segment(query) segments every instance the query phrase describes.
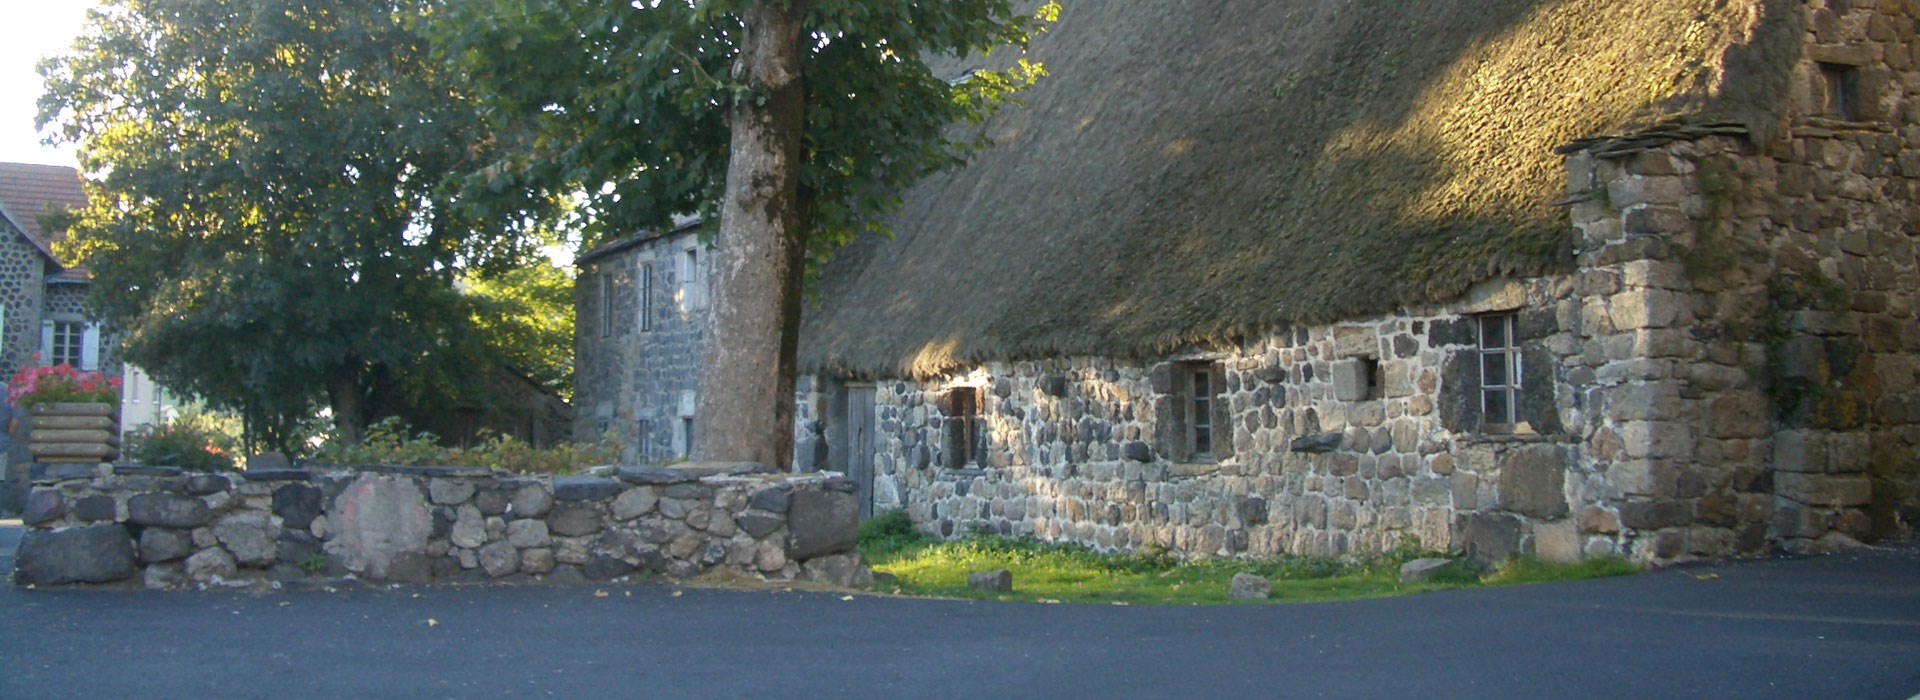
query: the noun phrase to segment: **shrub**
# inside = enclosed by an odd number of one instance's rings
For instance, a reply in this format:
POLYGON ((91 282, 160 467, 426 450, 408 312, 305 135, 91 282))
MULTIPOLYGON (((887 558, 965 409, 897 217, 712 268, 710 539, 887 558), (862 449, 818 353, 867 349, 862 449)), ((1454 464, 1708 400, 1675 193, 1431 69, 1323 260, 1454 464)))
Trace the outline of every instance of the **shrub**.
POLYGON ((460 466, 485 468, 505 472, 531 474, 561 474, 576 473, 590 467, 619 463, 622 446, 609 435, 602 442, 593 444, 567 443, 546 449, 538 449, 509 435, 485 435, 479 444, 467 448, 442 446, 433 434, 425 432, 410 434, 405 422, 396 417, 382 420, 370 425, 362 442, 354 446, 337 439, 327 441, 318 448, 311 459, 316 462, 352 466, 382 465, 403 466, 460 466))
POLYGON ((128 434, 127 454, 139 463, 156 466, 173 466, 189 471, 233 471, 236 467, 235 440, 220 429, 217 416, 200 412, 187 412, 165 423, 143 427, 128 434))
POLYGON ((928 538, 913 528, 913 524, 904 510, 896 509, 879 514, 861 523, 858 530, 858 548, 862 555, 870 558, 883 553, 896 552, 913 545, 924 543, 928 538))

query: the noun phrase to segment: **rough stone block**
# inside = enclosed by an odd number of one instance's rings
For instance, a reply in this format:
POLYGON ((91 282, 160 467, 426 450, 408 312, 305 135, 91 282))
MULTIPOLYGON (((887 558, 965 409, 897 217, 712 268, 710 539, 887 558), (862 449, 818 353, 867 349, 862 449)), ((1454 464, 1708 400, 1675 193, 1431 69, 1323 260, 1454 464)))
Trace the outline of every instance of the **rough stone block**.
POLYGON ((1620 504, 1618 510, 1620 523, 1625 527, 1643 531, 1655 530, 1691 524, 1693 515, 1691 504, 1685 501, 1684 500, 1633 500, 1620 504))
POLYGON ((518 489, 511 498, 509 512, 514 518, 539 518, 544 516, 550 511, 554 500, 551 494, 543 485, 531 484, 518 489))
POLYGON ((272 498, 272 512, 283 519, 283 527, 295 529, 305 529, 323 512, 324 493, 317 487, 302 483, 288 483, 280 486, 274 490, 272 498))
POLYGON ((1431 580, 1454 561, 1446 558, 1420 558, 1408 562, 1402 565, 1399 572, 1399 578, 1402 584, 1411 584, 1425 582, 1431 580))
POLYGON ((788 516, 789 542, 787 554, 789 559, 803 561, 820 556, 848 551, 856 544, 859 511, 857 502, 853 495, 827 491, 803 490, 792 494, 788 516))
POLYGON ((99 495, 83 497, 75 502, 72 511, 74 517, 83 521, 116 521, 116 504, 113 496, 99 495))
POLYGON ((231 488, 231 480, 227 476, 215 474, 193 474, 185 476, 181 483, 182 488, 188 495, 203 496, 226 491, 231 488))
POLYGON ((162 493, 146 493, 133 496, 128 501, 129 523, 136 525, 188 529, 204 525, 212 519, 212 513, 205 503, 198 498, 162 493))
POLYGON ((604 554, 595 554, 582 568, 582 573, 588 580, 607 580, 630 574, 635 571, 635 566, 617 557, 604 554))
POLYGON ((238 570, 233 556, 222 548, 214 547, 197 552, 186 559, 185 568, 188 579, 198 583, 212 583, 234 577, 238 570))
POLYGON ((518 571, 520 560, 520 555, 513 545, 505 541, 498 541, 480 548, 477 553, 480 565, 490 577, 499 578, 518 571))
POLYGON ((602 518, 599 512, 591 506, 579 504, 556 507, 549 515, 546 521, 551 534, 566 537, 580 537, 598 532, 603 528, 602 518))
POLYGON ((101 524, 54 531, 29 530, 22 535, 15 557, 14 581, 18 584, 54 585, 73 583, 105 583, 132 578, 138 571, 135 548, 126 528, 117 524, 101 524))
POLYGON ((615 499, 612 505, 612 514, 617 520, 626 521, 639 517, 654 509, 658 499, 652 487, 641 486, 628 489, 615 499))
POLYGON ((1534 556, 1544 561, 1555 563, 1571 563, 1579 560, 1583 557, 1582 546, 1583 540, 1575 523, 1569 520, 1555 523, 1543 524, 1534 526, 1533 541, 1534 556))
POLYGON ((1332 362, 1330 368, 1330 376, 1336 400, 1345 401, 1361 401, 1369 398, 1369 380, 1373 364, 1363 359, 1349 359, 1332 362))
POLYGON ((1833 507, 1854 507, 1866 505, 1872 499, 1872 483, 1870 477, 1862 475, 1846 475, 1801 474, 1782 472, 1775 475, 1776 494, 1804 504, 1833 507))
POLYGON ((1472 513, 1457 516, 1455 528, 1458 549, 1468 557, 1482 564, 1491 564, 1518 555, 1523 524, 1517 516, 1504 513, 1472 513))
POLYGON ((265 512, 249 511, 228 516, 214 523, 211 529, 216 539, 233 554, 239 565, 263 568, 272 564, 277 558, 278 548, 269 516, 265 512))
POLYGON ((1560 447, 1538 446, 1514 450, 1507 454, 1500 467, 1499 488, 1500 507, 1505 510, 1540 519, 1547 520, 1562 518, 1569 512, 1565 490, 1566 455, 1560 447))
POLYGON ((54 521, 66 515, 67 511, 66 503, 60 492, 54 488, 36 488, 29 493, 21 518, 23 524, 30 527, 54 521))
POLYGON ((873 581, 872 571, 860 560, 858 554, 849 553, 818 557, 804 563, 802 570, 807 579, 820 583, 843 588, 863 588, 871 585, 873 581))
POLYGON ((747 512, 735 518, 737 526, 755 539, 762 539, 785 524, 785 519, 775 515, 757 512, 747 512))
POLYGON ((592 501, 609 499, 615 497, 625 488, 620 482, 613 479, 589 476, 576 476, 574 477, 561 477, 553 479, 553 497, 556 501, 565 502, 592 501))
POLYGON ((1010 593, 1013 589, 1013 577, 1011 571, 1004 569, 994 571, 971 573, 968 577, 968 587, 975 590, 994 592, 1010 593))
POLYGON ((456 505, 464 503, 475 495, 475 485, 472 481, 465 479, 434 478, 429 480, 429 495, 432 503, 438 505, 456 505))
POLYGON ((328 519, 331 538, 326 547, 327 553, 340 557, 346 569, 383 580, 396 556, 406 553, 424 553, 432 528, 426 497, 411 479, 368 474, 360 477, 344 489, 336 499, 337 506, 328 519))
POLYGON ((1229 594, 1231 599, 1242 600, 1264 600, 1269 598, 1271 594, 1271 582, 1264 577, 1243 573, 1237 573, 1232 578, 1230 582, 1229 594))

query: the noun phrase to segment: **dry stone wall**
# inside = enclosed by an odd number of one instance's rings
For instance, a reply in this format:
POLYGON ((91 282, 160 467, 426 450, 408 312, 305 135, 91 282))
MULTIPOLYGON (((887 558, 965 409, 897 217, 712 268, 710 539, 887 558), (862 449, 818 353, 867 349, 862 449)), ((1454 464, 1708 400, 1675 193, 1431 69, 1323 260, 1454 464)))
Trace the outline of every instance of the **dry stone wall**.
POLYGON ((858 516, 849 482, 826 475, 759 475, 751 465, 694 465, 676 469, 621 467, 602 476, 520 477, 473 469, 433 468, 292 469, 231 474, 184 474, 172 469, 102 465, 41 465, 30 496, 13 579, 20 585, 135 582, 150 588, 341 583, 347 580, 401 583, 570 583, 656 573, 683 579, 719 570, 774 580, 812 580, 841 585, 864 585, 869 575, 853 552, 858 516))

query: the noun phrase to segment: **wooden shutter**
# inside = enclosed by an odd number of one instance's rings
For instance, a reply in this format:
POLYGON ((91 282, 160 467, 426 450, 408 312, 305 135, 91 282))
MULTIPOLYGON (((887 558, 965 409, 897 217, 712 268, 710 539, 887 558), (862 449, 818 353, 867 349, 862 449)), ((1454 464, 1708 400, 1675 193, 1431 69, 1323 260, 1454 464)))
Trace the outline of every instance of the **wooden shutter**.
POLYGON ((42 320, 41 337, 39 347, 40 358, 39 366, 49 366, 53 365, 54 321, 50 320, 42 320))
POLYGON ((1212 453, 1216 461, 1228 459, 1234 455, 1233 438, 1235 432, 1231 408, 1225 381, 1223 364, 1215 362, 1209 366, 1210 383, 1213 394, 1211 404, 1213 432, 1212 443, 1212 453))
POLYGON ((89 323, 84 326, 81 347, 80 370, 93 371, 99 369, 101 351, 98 324, 89 323))

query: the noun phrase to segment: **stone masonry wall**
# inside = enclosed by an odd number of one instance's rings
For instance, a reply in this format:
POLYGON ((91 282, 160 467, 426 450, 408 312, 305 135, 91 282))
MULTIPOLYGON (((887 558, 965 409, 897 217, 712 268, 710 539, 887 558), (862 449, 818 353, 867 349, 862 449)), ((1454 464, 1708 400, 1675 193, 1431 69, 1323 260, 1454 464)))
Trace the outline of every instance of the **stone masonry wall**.
POLYGON ((401 468, 254 471, 230 475, 184 474, 172 469, 99 465, 43 465, 30 495, 14 578, 16 585, 137 582, 149 588, 339 583, 344 579, 402 583, 568 583, 654 573, 683 578, 718 570, 775 580, 803 579, 858 586, 870 580, 852 550, 858 517, 849 482, 827 476, 758 475, 750 465, 688 465, 683 469, 622 468, 606 470, 608 476, 520 477, 473 469, 401 468))
POLYGON ((685 457, 702 343, 708 325, 707 284, 711 262, 708 248, 693 230, 643 241, 585 263, 576 282, 576 357, 575 436, 598 436, 603 422, 627 448, 626 460, 661 463, 685 457), (641 330, 639 302, 642 265, 652 267, 653 299, 651 330, 641 330), (612 280, 614 321, 610 334, 601 334, 601 278, 612 280), (688 249, 695 251, 696 269, 690 280, 686 274, 688 249), (642 425, 651 428, 642 436, 642 425))

